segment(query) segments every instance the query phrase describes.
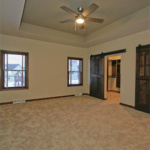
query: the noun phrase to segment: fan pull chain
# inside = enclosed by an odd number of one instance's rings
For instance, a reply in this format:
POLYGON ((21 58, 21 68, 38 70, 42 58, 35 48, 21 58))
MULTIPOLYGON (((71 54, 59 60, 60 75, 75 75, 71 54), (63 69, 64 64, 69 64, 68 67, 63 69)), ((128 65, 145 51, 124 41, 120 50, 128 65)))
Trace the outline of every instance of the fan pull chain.
POLYGON ((86 25, 85 24, 86 24, 84 20, 84 30, 85 32, 86 30, 86 25))
POLYGON ((75 22, 75 29, 73 30, 77 30, 76 25, 76 20, 75 22))

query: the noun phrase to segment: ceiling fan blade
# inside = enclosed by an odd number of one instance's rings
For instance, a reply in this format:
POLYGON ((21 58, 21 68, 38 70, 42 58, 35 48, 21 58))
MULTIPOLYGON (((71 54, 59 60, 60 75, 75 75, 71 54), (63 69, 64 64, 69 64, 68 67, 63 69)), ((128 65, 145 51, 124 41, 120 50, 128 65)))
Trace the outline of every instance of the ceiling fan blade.
POLYGON ((99 23, 101 23, 105 20, 104 19, 92 18, 87 17, 86 20, 89 21, 99 23))
POLYGON ((79 15, 67 7, 65 6, 61 6, 60 8, 69 13, 75 16, 77 16, 79 15))
POLYGON ((88 16, 90 14, 98 8, 99 6, 94 3, 90 5, 82 14, 84 17, 88 16))
POLYGON ((69 19, 65 20, 59 22, 61 23, 66 23, 74 21, 74 19, 69 19))

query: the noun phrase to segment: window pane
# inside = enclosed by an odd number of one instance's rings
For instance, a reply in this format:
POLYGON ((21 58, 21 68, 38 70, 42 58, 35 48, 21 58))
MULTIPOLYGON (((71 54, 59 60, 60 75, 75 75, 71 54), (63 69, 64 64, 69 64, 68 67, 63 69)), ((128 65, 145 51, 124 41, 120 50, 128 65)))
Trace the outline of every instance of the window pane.
POLYGON ((28 53, 12 52, 9 53, 9 51, 4 51, 2 52, 3 56, 2 59, 3 63, 3 67, 2 69, 3 73, 3 77, 4 77, 2 81, 3 81, 3 86, 1 87, 8 88, 25 87, 28 87, 28 82, 27 84, 28 78, 28 68, 25 66, 28 66, 28 53))
POLYGON ((7 87, 7 71, 4 71, 4 87, 7 87))
POLYGON ((83 72, 82 68, 83 70, 82 65, 82 61, 84 60, 80 59, 75 59, 77 58, 73 59, 73 57, 71 60, 71 57, 68 61, 68 66, 69 78, 69 82, 68 80, 69 85, 80 85, 82 82, 81 75, 82 77, 82 70, 83 72))
POLYGON ((82 61, 80 59, 79 64, 79 71, 82 72, 82 61))
POLYGON ((23 70, 27 69, 26 68, 26 67, 25 64, 26 66, 25 61, 25 55, 22 55, 23 63, 23 70))
POLYGON ((146 76, 150 76, 150 65, 147 65, 146 68, 146 76))
POLYGON ((71 68, 72 64, 72 60, 70 58, 69 61, 69 65, 68 63, 69 69, 69 71, 72 71, 72 66, 71 68))
POLYGON ((150 65, 150 54, 146 54, 146 64, 149 65, 150 65))
POLYGON ((72 82, 72 75, 70 71, 69 73, 69 83, 71 86, 72 82))
MULTIPOLYGON (((22 87, 22 71, 8 71, 8 87, 22 87)), ((6 86, 7 88, 7 83, 4 83, 6 86)))
POLYGON ((25 88, 25 71, 23 71, 23 85, 25 88))
POLYGON ((80 84, 81 83, 80 78, 81 77, 80 72, 69 72, 69 84, 80 84))
POLYGON ((144 56, 146 55, 141 55, 140 58, 140 65, 144 65, 144 56))
POLYGON ((22 60, 23 56, 22 58, 23 55, 22 55, 8 54, 8 70, 22 70, 22 67, 23 63, 22 65, 23 61, 22 63, 23 58, 22 60))
POLYGON ((140 76, 144 76, 144 66, 140 66, 140 76))
POLYGON ((147 104, 147 92, 146 94, 147 89, 147 85, 145 80, 140 80, 140 85, 139 89, 140 87, 139 99, 139 101, 140 99, 139 104, 147 104))
POLYGON ((7 66, 8 58, 8 54, 5 54, 4 56, 5 62, 4 66, 4 70, 7 70, 7 66))
POLYGON ((72 60, 72 71, 79 71, 79 60, 72 60))

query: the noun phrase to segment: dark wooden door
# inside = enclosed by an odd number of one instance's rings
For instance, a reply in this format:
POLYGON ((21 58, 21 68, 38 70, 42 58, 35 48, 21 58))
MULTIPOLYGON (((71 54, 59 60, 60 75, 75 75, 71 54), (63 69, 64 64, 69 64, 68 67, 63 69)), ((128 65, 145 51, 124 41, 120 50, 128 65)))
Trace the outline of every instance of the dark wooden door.
POLYGON ((97 55, 95 56, 91 56, 90 63, 90 96, 97 97, 97 98, 104 99, 104 59, 103 55, 97 55))
POLYGON ((150 113, 150 45, 145 45, 147 46, 141 46, 137 47, 136 56, 136 98, 135 107, 138 111, 139 110, 150 113))

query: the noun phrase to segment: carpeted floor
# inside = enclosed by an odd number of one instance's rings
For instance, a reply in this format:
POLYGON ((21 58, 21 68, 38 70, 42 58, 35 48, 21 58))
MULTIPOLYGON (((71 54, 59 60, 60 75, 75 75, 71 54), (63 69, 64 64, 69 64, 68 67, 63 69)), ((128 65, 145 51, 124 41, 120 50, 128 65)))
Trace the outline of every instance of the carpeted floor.
POLYGON ((30 102, 22 104, 14 104, 4 105, 0 106, 0 150, 150 150, 150 115, 118 104, 117 96, 120 95, 116 93, 115 95, 111 94, 111 96, 105 101, 90 97, 91 96, 84 96, 63 98, 47 100, 30 102))

